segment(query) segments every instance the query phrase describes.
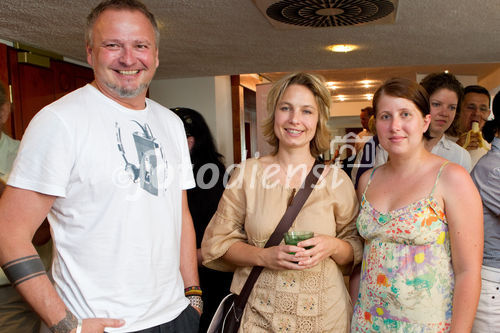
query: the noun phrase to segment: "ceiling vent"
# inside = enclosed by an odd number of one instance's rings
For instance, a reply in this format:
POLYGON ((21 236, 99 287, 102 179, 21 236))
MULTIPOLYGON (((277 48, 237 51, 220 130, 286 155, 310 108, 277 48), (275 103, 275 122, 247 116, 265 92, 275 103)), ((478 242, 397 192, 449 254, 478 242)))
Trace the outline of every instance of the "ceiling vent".
POLYGON ((327 27, 350 26, 369 24, 381 24, 394 23, 395 19, 398 0, 283 0, 279 1, 273 0, 253 0, 259 10, 263 13, 273 26, 282 29, 288 29, 310 27, 327 27))

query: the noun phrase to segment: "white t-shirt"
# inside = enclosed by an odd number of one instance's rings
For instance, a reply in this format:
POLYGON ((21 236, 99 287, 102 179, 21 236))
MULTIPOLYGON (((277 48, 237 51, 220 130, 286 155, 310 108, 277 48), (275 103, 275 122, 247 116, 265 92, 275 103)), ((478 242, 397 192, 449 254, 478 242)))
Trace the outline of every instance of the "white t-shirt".
POLYGON ((127 332, 140 330, 173 320, 190 304, 183 294, 184 284, 179 270, 182 221, 182 190, 195 186, 184 128, 180 119, 169 110, 148 99, 144 110, 130 110, 106 97, 91 85, 86 85, 46 107, 34 117, 24 136, 8 185, 57 196, 48 217, 52 229, 56 252, 52 270, 56 290, 70 310, 80 318, 98 317, 123 318, 127 324, 119 329, 106 329, 115 332, 127 332))

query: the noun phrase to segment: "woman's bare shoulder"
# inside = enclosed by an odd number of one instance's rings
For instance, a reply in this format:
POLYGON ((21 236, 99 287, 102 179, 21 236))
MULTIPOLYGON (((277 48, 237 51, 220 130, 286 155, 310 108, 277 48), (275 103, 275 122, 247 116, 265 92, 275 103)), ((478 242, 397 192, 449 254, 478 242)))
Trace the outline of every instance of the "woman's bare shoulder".
POLYGON ((374 169, 375 168, 371 168, 367 170, 360 176, 360 177, 357 184, 356 192, 359 200, 360 200, 362 195, 365 190, 371 175, 374 169))
POLYGON ((452 186, 454 184, 459 185, 471 181, 471 177, 467 170, 460 165, 455 163, 449 162, 444 166, 440 177, 442 182, 452 186))

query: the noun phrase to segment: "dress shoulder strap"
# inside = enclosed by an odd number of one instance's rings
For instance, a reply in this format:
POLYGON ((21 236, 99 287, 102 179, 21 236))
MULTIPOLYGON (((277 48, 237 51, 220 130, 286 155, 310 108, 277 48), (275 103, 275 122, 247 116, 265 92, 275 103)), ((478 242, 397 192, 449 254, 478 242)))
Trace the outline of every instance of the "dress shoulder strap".
POLYGON ((374 167, 371 173, 368 181, 363 193, 363 197, 364 197, 367 190, 372 180, 374 173, 377 168, 378 167, 374 167))
POLYGON ((430 194, 431 198, 432 197, 434 192, 439 179, 442 172, 444 168, 449 162, 450 161, 445 161, 441 166, 438 172, 434 185, 430 194))

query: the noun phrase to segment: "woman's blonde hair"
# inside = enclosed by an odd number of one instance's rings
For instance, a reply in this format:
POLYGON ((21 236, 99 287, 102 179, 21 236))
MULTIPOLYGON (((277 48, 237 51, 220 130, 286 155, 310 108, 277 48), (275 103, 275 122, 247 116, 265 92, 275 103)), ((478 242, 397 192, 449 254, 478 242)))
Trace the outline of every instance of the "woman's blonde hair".
POLYGON ((324 83, 324 80, 319 76, 307 73, 294 73, 280 79, 280 80, 274 83, 268 94, 267 101, 267 109, 268 115, 262 124, 263 134, 267 142, 274 147, 273 154, 277 153, 279 146, 279 141, 274 132, 275 113, 277 104, 281 99, 286 89, 290 86, 295 84, 304 86, 312 92, 318 106, 319 116, 316 131, 314 136, 310 143, 310 148, 311 154, 317 158, 320 154, 329 149, 330 139, 330 133, 327 124, 330 113, 331 97, 329 92, 324 83))

